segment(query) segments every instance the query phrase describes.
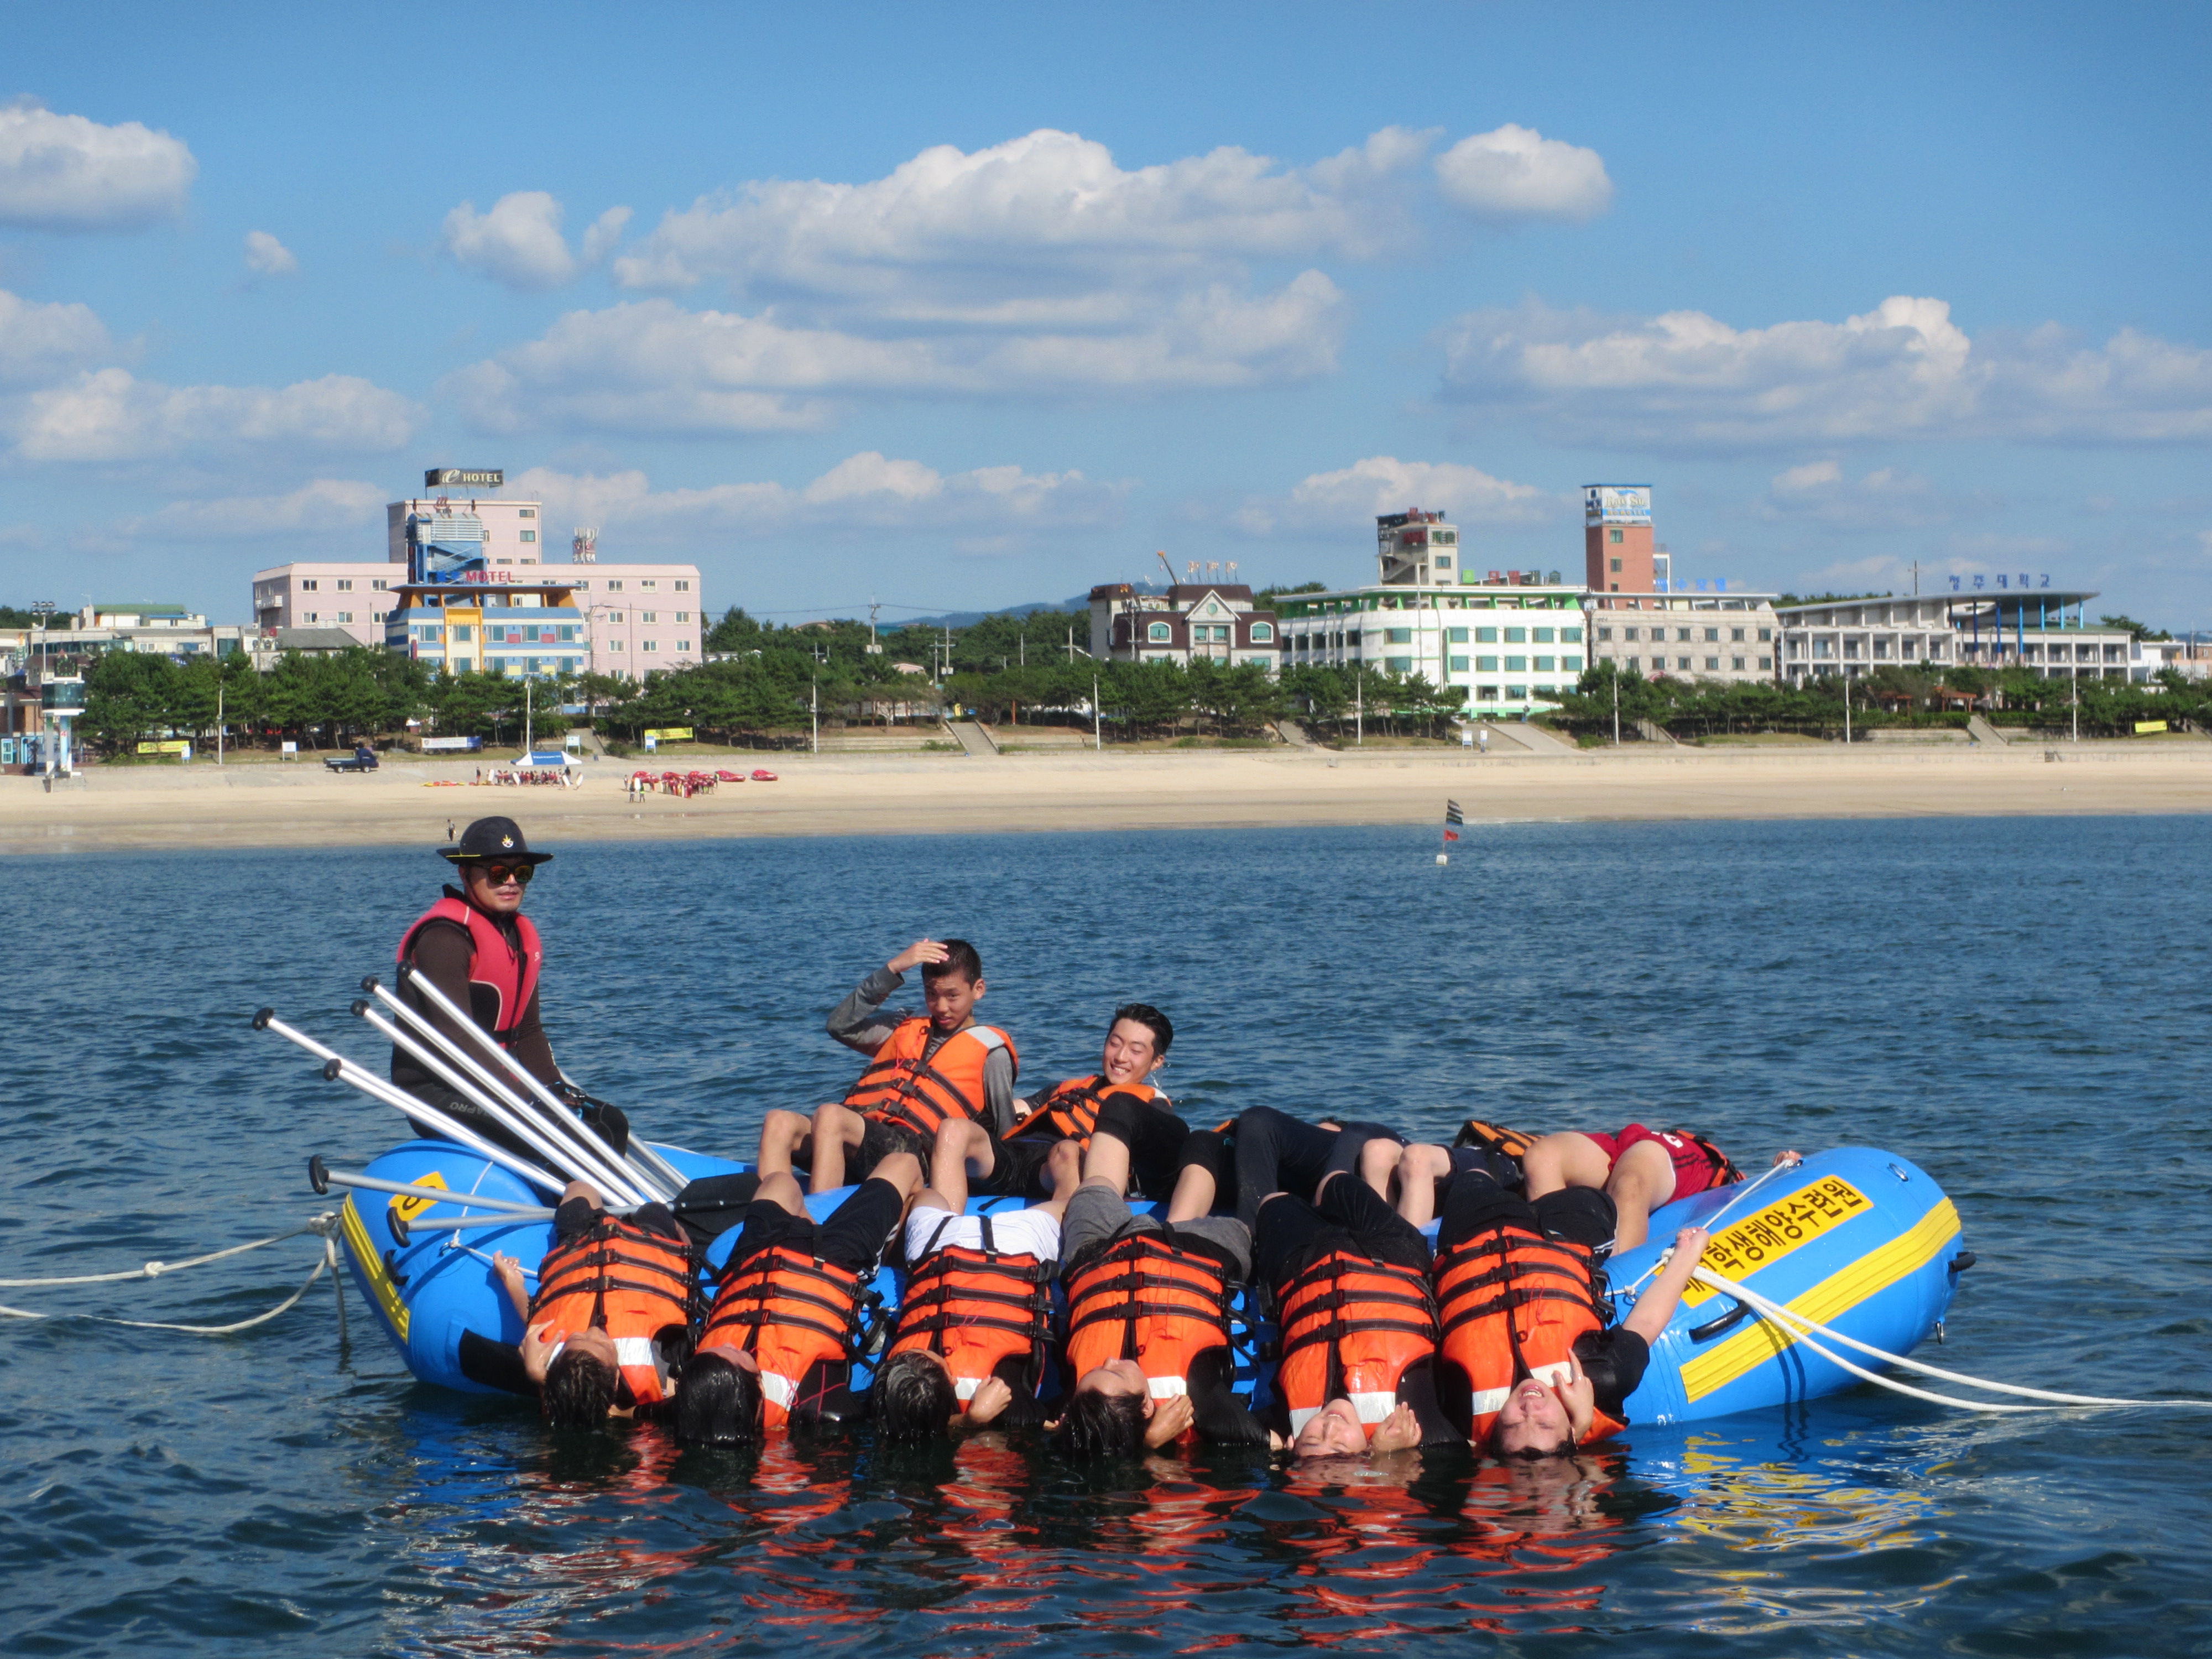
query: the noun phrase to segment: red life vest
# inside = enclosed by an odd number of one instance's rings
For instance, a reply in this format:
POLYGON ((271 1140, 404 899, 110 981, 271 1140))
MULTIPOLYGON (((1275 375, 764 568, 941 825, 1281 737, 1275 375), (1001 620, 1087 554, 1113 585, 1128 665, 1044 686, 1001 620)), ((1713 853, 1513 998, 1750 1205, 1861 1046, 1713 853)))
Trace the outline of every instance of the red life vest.
POLYGON ((1207 1255, 1178 1249, 1159 1231, 1125 1233, 1067 1281, 1067 1375, 1073 1380, 1113 1359, 1134 1359, 1145 1373, 1152 1398, 1166 1399, 1186 1394, 1191 1363, 1206 1349, 1228 1346, 1230 1287, 1218 1261, 1207 1255))
POLYGON ((1000 1253, 994 1249, 991 1217, 981 1216, 982 1248, 936 1243, 955 1217, 940 1223, 921 1261, 908 1277, 896 1334, 888 1352, 922 1349, 944 1360, 963 1412, 980 1385, 1008 1358, 1024 1357, 1027 1392, 1034 1392, 1042 1374, 1051 1315, 1051 1285, 1056 1265, 1026 1252, 1000 1253))
POLYGON ((1276 1296, 1282 1353, 1274 1386, 1287 1407, 1294 1436, 1333 1399, 1348 1399, 1370 1438, 1396 1404, 1398 1382, 1407 1367, 1437 1352, 1437 1319, 1427 1278, 1421 1271, 1337 1249, 1305 1267, 1276 1296))
MULTIPOLYGON (((1505 1224, 1460 1242, 1441 1254, 1436 1267, 1437 1291, 1443 1319, 1442 1355, 1465 1372, 1472 1387, 1472 1440, 1480 1448, 1518 1382, 1531 1376, 1556 1389, 1567 1382, 1575 1341, 1583 1334, 1605 1329, 1607 1320, 1598 1301, 1592 1255, 1588 1248, 1505 1224)), ((1626 1423, 1598 1411, 1582 1443, 1620 1431, 1626 1423)))
POLYGON ((538 1291, 532 1300, 530 1323, 550 1322, 550 1339, 556 1342, 594 1328, 605 1333, 615 1343, 622 1376, 636 1404, 654 1404, 666 1396, 652 1339, 667 1326, 688 1327, 697 1296, 693 1261, 678 1243, 620 1218, 604 1214, 586 1231, 548 1250, 540 1265, 538 1291))
POLYGON ((855 1348, 864 1286, 859 1275, 790 1246, 780 1244, 754 1253, 733 1267, 721 1282, 697 1346, 734 1346, 753 1354, 758 1363, 764 1425, 784 1426, 807 1376, 817 1364, 848 1364, 855 1348))
POLYGON ((472 1018, 504 1048, 512 1044, 514 1031, 526 1012, 539 981, 543 957, 539 936, 529 919, 519 914, 513 917, 520 946, 519 951, 489 915, 448 891, 409 927, 399 945, 396 960, 404 963, 421 929, 435 921, 464 926, 470 937, 472 952, 469 969, 470 1010, 472 1018))
POLYGON ((1160 1099, 1158 1090, 1141 1083, 1111 1085, 1099 1073, 1091 1076, 1063 1080, 1037 1103, 1030 1115, 1018 1127, 1016 1133, 1023 1137, 1079 1139, 1087 1148, 1103 1100, 1111 1094, 1127 1092, 1149 1105, 1160 1099))
POLYGON ((870 1064, 842 1103, 866 1117, 930 1137, 947 1121, 982 1118, 986 1109, 985 1067, 991 1052, 1003 1047, 1018 1076, 1019 1060, 1011 1038, 997 1027, 973 1025, 944 1040, 933 1053, 927 1052, 934 1030, 928 1018, 918 1015, 902 1021, 875 1053, 870 1064))

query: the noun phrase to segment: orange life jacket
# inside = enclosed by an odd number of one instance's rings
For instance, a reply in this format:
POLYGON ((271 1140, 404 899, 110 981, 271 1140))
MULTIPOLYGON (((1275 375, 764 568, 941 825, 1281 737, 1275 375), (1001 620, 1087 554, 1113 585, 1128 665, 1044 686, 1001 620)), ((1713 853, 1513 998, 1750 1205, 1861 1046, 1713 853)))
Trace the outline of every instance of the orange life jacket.
POLYGON ((1713 1173, 1707 1189, 1740 1182, 1744 1179, 1742 1173, 1715 1143, 1704 1135, 1685 1128, 1675 1127, 1665 1133, 1691 1142, 1703 1152, 1711 1165, 1713 1173))
POLYGON ((1068 1312, 1066 1375, 1073 1380, 1113 1359, 1134 1359, 1145 1373, 1152 1398, 1167 1399, 1187 1394, 1189 1367, 1200 1352, 1228 1345, 1230 1286, 1217 1260, 1201 1253, 1179 1249, 1159 1231, 1126 1232, 1066 1282, 1068 1312))
POLYGON ((894 1029, 842 1103, 867 1118, 932 1137, 944 1122, 962 1118, 980 1119, 986 1110, 985 1068, 990 1053, 1003 1047, 1018 1075, 1018 1057, 1010 1036, 996 1027, 973 1025, 949 1037, 924 1058, 934 1030, 927 1018, 915 1015, 894 1029))
POLYGON ((1087 1147, 1104 1099, 1111 1094, 1127 1092, 1149 1105, 1160 1098, 1158 1090, 1141 1083, 1111 1085, 1100 1073, 1086 1077, 1066 1079, 1043 1097, 1015 1132, 1021 1136, 1079 1139, 1087 1147))
POLYGON ((1538 1137, 1528 1133, 1470 1117, 1455 1138, 1454 1146, 1483 1146, 1503 1154, 1517 1164, 1538 1137))
POLYGON ((1033 1393, 1042 1376, 1051 1312, 1051 1285, 1056 1265, 1026 1252, 1002 1253, 994 1249, 992 1219, 986 1214, 981 1220, 982 1247, 937 1244, 953 1217, 941 1222, 908 1280, 896 1331, 888 1352, 922 1349, 944 1360, 963 1412, 980 1385, 1009 1357, 1025 1356, 1026 1391, 1033 1393))
MULTIPOLYGON (((1480 1448, 1517 1382, 1530 1376, 1556 1389, 1568 1381, 1574 1343, 1583 1334, 1604 1329, 1608 1321, 1599 1302, 1593 1255, 1587 1247, 1542 1236, 1521 1227, 1504 1224, 1455 1243, 1440 1255, 1436 1266, 1437 1292, 1443 1320, 1442 1355, 1467 1375, 1472 1389, 1472 1440, 1480 1448)), ((1620 1431, 1626 1424, 1600 1411, 1580 1441, 1586 1443, 1620 1431)))
POLYGON ((1396 1404, 1399 1379, 1408 1366, 1437 1352, 1437 1318, 1427 1277, 1418 1269, 1377 1261, 1340 1248, 1323 1256, 1299 1273, 1276 1297, 1282 1354, 1274 1386, 1288 1408, 1293 1435, 1334 1399, 1346 1398, 1353 1405, 1370 1438, 1396 1404))
POLYGON ((614 1341, 622 1376, 636 1404, 652 1404, 666 1396, 653 1346, 654 1334, 670 1326, 688 1327, 696 1301, 696 1275, 692 1260, 679 1243, 621 1218, 603 1214, 588 1231, 548 1250, 539 1267, 539 1287, 532 1304, 530 1324, 550 1322, 554 1342, 596 1328, 614 1341))
POLYGON ((799 1249, 779 1243, 750 1255, 730 1268, 719 1287, 697 1346, 734 1346, 753 1354, 758 1364, 764 1424, 770 1428, 786 1425, 806 1376, 817 1364, 848 1364, 857 1346, 865 1286, 860 1276, 799 1249))
POLYGON ((513 917, 520 948, 511 943, 501 927, 486 914, 448 891, 410 926, 399 945, 396 960, 404 963, 419 932, 433 921, 460 924, 469 933, 472 951, 469 969, 470 1014, 502 1047, 511 1046, 514 1034, 526 1012, 539 981, 543 957, 539 935, 528 918, 519 914, 513 917))

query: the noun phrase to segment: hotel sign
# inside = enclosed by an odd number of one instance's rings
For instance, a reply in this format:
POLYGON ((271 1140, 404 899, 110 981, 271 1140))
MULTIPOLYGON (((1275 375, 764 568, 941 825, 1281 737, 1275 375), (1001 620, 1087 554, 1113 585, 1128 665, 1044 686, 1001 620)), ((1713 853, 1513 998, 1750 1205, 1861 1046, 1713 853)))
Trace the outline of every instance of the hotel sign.
POLYGON ((503 470, 428 469, 425 473, 425 483, 428 488, 499 488, 503 486, 503 470))
POLYGON ((1622 525, 1650 526, 1651 521, 1650 486, 1599 486, 1585 487, 1586 526, 1622 525))

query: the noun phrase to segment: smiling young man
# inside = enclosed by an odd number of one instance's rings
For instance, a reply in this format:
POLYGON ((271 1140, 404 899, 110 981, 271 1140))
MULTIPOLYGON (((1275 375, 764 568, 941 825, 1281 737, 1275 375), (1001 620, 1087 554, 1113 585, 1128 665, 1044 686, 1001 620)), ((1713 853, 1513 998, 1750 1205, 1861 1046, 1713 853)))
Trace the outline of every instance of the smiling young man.
POLYGON ((871 1063, 842 1103, 822 1105, 810 1115, 788 1110, 769 1111, 763 1124, 758 1161, 764 1166, 791 1158, 808 1169, 810 1191, 823 1192, 867 1176, 884 1157, 899 1151, 929 1162, 938 1132, 947 1122, 977 1119, 1001 1134, 1012 1128, 1018 1055, 1006 1031, 977 1023, 974 1011, 987 992, 979 954, 967 940, 919 939, 866 979, 830 1015, 825 1029, 839 1042, 871 1057, 871 1063), (921 970, 926 1014, 884 1015, 880 1007, 917 965, 921 970))
MULTIPOLYGON (((441 851, 459 873, 461 887, 445 886, 441 897, 410 926, 398 948, 398 961, 410 965, 456 1006, 467 1011, 475 1030, 470 1034, 404 985, 401 992, 464 1051, 476 1051, 485 1039, 509 1053, 529 1074, 556 1091, 568 1091, 542 1024, 538 994, 544 953, 537 928, 521 914, 529 883, 551 854, 531 851, 519 826, 508 817, 487 817, 469 824, 456 845, 441 851)), ((395 1047, 391 1065, 392 1080, 495 1143, 533 1157, 526 1145, 461 1097, 410 1055, 395 1047)), ((586 1118, 618 1151, 626 1141, 626 1125, 611 1108, 594 1108, 586 1118)))

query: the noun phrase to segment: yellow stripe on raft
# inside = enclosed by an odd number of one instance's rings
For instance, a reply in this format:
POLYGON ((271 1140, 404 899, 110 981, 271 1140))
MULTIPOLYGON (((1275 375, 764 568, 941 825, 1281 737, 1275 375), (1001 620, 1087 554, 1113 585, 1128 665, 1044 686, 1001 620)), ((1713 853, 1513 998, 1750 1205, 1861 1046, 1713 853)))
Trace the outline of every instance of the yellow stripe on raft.
MULTIPOLYGON (((1912 1274, 1942 1252, 1960 1232, 1959 1218, 1954 1203, 1946 1197, 1908 1231, 1783 1305, 1817 1323, 1832 1324, 1839 1316, 1912 1274)), ((1733 1382, 1795 1343, 1796 1337, 1762 1317, 1749 1328, 1683 1364, 1680 1373, 1686 1400, 1695 1401, 1733 1382)))
POLYGON ((409 1336, 410 1311, 368 1237, 355 1204, 353 1195, 349 1193, 341 1211, 343 1226, 348 1247, 401 1343, 405 1344, 409 1336))

